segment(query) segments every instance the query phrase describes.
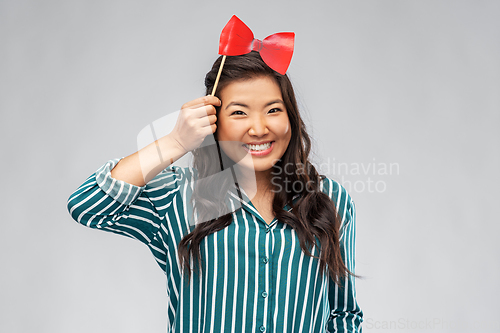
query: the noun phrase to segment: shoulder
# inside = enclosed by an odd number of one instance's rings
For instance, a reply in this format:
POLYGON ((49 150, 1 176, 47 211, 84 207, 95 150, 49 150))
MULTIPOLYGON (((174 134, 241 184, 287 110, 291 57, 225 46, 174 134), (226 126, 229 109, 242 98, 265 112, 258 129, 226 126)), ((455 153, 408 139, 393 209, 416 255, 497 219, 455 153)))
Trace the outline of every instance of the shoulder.
POLYGON ((355 215, 355 205, 353 199, 344 186, 343 186, 337 181, 321 175, 322 179, 320 181, 320 190, 327 195, 334 202, 335 208, 341 219, 341 225, 345 225, 350 221, 354 221, 355 215))

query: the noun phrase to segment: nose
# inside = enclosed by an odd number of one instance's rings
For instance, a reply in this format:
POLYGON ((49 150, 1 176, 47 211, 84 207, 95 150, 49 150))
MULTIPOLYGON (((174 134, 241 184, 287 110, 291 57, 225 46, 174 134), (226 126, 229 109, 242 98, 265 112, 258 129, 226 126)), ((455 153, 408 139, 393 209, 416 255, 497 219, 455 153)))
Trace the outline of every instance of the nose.
POLYGON ((250 127, 248 132, 250 134, 248 135, 260 137, 264 136, 269 133, 269 130, 265 119, 262 115, 258 115, 254 117, 252 117, 250 127))

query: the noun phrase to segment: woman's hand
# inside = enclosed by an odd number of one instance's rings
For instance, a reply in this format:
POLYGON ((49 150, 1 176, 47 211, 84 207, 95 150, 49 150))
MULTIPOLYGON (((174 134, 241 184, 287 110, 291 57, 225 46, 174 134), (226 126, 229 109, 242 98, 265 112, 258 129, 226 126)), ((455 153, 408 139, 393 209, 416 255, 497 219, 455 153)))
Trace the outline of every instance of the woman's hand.
POLYGON ((115 166, 111 172, 111 176, 118 180, 122 180, 130 184, 142 187, 169 165, 190 151, 200 146, 206 136, 215 132, 216 128, 216 113, 215 106, 220 106, 221 102, 217 97, 209 96, 205 96, 184 104, 180 112, 173 130, 168 135, 164 136, 131 155, 124 158, 115 166))
POLYGON ((215 106, 220 106, 221 102, 216 96, 204 96, 191 101, 183 105, 178 117, 175 127, 169 135, 186 153, 199 147, 207 135, 215 133, 216 128, 216 121, 217 119, 215 106))

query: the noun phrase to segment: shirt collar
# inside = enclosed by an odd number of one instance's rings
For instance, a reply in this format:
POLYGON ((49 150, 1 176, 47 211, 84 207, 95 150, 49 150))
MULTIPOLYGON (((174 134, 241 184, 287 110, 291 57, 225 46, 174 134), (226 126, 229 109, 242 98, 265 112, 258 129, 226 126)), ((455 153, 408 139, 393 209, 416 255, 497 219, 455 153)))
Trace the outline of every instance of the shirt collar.
MULTIPOLYGON (((233 202, 233 207, 235 207, 235 210, 241 207, 251 214, 261 219, 260 213, 258 211, 251 202, 251 201, 245 192, 240 186, 239 188, 233 183, 228 191, 228 199, 233 202)), ((283 209, 290 212, 293 209, 286 203, 283 209)), ((296 201, 300 196, 300 194, 296 194, 292 199, 293 203, 296 203, 296 201)))

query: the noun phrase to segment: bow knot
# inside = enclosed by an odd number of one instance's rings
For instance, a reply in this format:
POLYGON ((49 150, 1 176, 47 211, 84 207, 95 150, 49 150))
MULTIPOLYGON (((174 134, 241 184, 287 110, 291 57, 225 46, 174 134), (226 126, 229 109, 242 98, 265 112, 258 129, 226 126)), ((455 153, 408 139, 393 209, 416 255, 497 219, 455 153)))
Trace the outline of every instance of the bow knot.
POLYGON ((261 40, 254 38, 252 42, 252 50, 255 51, 260 52, 263 46, 263 42, 261 40))
POLYGON ((229 56, 234 56, 246 54, 252 51, 257 51, 261 54, 262 60, 271 68, 284 76, 289 66, 293 54, 295 33, 291 32, 284 32, 272 34, 263 40, 256 39, 248 26, 240 20, 237 16, 233 15, 222 31, 220 37, 219 50, 219 54, 229 56))

